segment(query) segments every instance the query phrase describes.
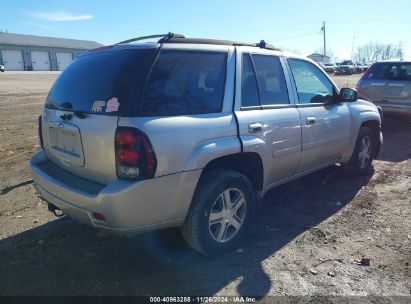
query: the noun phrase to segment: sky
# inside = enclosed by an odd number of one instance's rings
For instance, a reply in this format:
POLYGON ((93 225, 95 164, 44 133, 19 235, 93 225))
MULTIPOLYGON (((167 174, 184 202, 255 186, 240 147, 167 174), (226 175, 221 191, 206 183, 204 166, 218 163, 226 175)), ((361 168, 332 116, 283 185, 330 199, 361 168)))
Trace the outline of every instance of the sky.
POLYGON ((263 40, 277 46, 305 55, 323 50, 322 21, 326 22, 326 36, 327 48, 341 60, 351 58, 352 49, 370 42, 390 43, 397 46, 401 43, 407 57, 411 57, 411 0, 398 0, 390 2, 363 0, 326 1, 320 0, 269 1, 213 0, 192 1, 169 0, 132 1, 112 0, 36 0, 2 0, 2 16, 0 22, 0 30, 16 33, 78 39, 93 40, 103 44, 111 44, 130 38, 154 34, 161 34, 170 32, 182 34, 189 37, 224 39, 248 42, 257 42, 263 40))

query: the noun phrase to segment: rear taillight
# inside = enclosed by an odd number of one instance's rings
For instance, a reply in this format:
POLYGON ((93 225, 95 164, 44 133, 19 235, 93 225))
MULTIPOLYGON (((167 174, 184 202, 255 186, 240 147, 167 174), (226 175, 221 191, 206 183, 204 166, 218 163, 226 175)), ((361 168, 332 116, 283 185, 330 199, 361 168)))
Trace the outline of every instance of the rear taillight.
POLYGON ((96 220, 101 221, 106 221, 106 219, 104 215, 100 213, 94 212, 93 211, 93 216, 96 220))
POLYGON ((360 79, 360 81, 365 79, 368 78, 370 69, 367 69, 364 73, 360 79))
POLYGON ((155 153, 149 140, 145 134, 133 128, 123 127, 119 127, 116 132, 115 139, 116 172, 119 178, 128 179, 145 179, 152 178, 155 173, 157 163, 155 153))
POLYGON ((43 143, 42 128, 42 116, 41 114, 38 118, 38 134, 40 142, 41 148, 43 148, 43 143))

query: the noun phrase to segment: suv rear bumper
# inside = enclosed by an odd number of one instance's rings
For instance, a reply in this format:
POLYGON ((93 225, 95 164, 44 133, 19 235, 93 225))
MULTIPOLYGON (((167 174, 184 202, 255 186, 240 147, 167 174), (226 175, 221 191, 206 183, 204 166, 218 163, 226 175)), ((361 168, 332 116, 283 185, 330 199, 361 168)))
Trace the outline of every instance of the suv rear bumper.
POLYGON ((84 224, 111 232, 122 234, 134 234, 145 231, 182 225, 187 212, 198 180, 201 174, 201 170, 197 170, 168 175, 147 180, 131 182, 117 179, 106 185, 102 185, 83 179, 64 170, 52 164, 47 158, 43 150, 39 150, 31 158, 30 165, 35 186, 44 199, 57 207, 68 216, 84 224), (94 211, 104 215, 106 221, 97 220, 93 216, 94 211))
POLYGON ((381 107, 384 112, 391 113, 398 113, 411 114, 411 101, 409 105, 401 104, 390 102, 384 102, 376 101, 372 101, 375 105, 381 107))

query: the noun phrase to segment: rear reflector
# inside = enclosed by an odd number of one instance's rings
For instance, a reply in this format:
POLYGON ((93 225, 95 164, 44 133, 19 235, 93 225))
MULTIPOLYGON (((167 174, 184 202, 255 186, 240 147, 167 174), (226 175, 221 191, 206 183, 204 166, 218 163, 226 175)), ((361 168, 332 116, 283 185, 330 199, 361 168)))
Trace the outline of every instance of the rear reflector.
POLYGON ((38 134, 40 142, 41 148, 43 148, 43 143, 42 128, 42 115, 40 115, 38 119, 38 134))
POLYGON ((102 221, 106 221, 106 219, 104 215, 100 213, 94 212, 93 213, 93 217, 97 220, 102 221))

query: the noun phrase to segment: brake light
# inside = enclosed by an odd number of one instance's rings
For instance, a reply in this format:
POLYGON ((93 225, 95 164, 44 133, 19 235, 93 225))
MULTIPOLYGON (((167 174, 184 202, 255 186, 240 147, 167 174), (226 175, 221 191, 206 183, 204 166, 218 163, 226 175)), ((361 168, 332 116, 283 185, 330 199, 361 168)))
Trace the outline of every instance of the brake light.
POLYGON ((370 73, 370 68, 368 68, 364 73, 360 79, 360 81, 365 79, 368 78, 368 77, 370 73))
POLYGON ((41 148, 43 148, 43 143, 42 128, 42 115, 40 115, 38 119, 38 134, 40 142, 41 148))
POLYGON ((93 211, 93 216, 96 220, 101 221, 106 221, 106 219, 104 215, 100 213, 94 212, 93 211))
POLYGON ((118 154, 120 162, 124 163, 126 165, 133 166, 137 165, 139 157, 139 155, 136 151, 126 148, 120 148, 118 154))
POLYGON ((154 151, 149 140, 145 134, 133 128, 123 127, 119 127, 116 132, 115 139, 116 170, 118 178, 126 179, 145 179, 154 177, 157 161, 154 151))

